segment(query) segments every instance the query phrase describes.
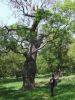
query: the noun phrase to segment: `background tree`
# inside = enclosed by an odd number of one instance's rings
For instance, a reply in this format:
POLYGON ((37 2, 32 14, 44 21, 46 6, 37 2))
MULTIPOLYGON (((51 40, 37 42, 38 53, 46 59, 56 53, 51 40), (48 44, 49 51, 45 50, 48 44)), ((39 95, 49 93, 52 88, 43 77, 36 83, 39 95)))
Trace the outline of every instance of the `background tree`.
MULTIPOLYGON (((24 60, 24 57, 23 56, 19 54, 15 54, 15 53, 11 51, 11 52, 8 53, 4 53, 0 55, 0 77, 5 77, 12 76, 16 76, 18 71, 19 73, 21 71, 24 60)), ((21 76, 21 72, 20 75, 18 76, 21 76)))
POLYGON ((75 17, 74 13, 75 9, 74 6, 74 2, 70 2, 72 1, 70 0, 68 4, 68 1, 64 1, 64 4, 62 4, 59 2, 54 6, 53 11, 54 12, 52 16, 50 18, 49 16, 48 22, 44 25, 44 29, 45 33, 50 33, 50 34, 47 39, 48 40, 48 44, 46 46, 43 50, 42 52, 44 53, 44 58, 45 58, 50 69, 50 70, 52 69, 53 71, 56 70, 59 72, 58 70, 60 69, 61 71, 64 67, 68 67, 69 65, 69 58, 67 54, 69 47, 70 43, 71 43, 73 38, 72 37, 72 33, 74 33, 74 26, 73 26, 75 22, 74 15, 75 17))
POLYGON ((73 38, 73 41, 71 45, 70 44, 68 54, 70 61, 70 70, 71 72, 75 72, 75 52, 74 54, 75 50, 75 40, 73 38))

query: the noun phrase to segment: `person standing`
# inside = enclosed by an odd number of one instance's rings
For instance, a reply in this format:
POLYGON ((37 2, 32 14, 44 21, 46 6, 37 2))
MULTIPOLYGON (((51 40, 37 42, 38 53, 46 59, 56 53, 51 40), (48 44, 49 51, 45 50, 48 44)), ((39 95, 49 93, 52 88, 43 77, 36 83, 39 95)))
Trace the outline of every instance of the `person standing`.
POLYGON ((57 83, 55 77, 53 73, 52 76, 50 80, 50 86, 51 92, 51 96, 54 96, 54 89, 57 83))

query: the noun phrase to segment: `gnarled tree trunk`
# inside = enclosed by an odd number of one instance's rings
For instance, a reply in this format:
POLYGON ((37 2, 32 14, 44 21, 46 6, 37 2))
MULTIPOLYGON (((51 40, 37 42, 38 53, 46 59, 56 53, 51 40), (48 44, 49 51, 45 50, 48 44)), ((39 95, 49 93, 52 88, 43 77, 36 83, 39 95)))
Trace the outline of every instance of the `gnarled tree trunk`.
POLYGON ((30 89, 34 87, 35 85, 35 81, 36 67, 36 61, 31 57, 26 58, 26 61, 24 63, 23 69, 22 69, 23 83, 23 88, 26 89, 24 88, 30 89))
MULTIPOLYGON (((36 63, 37 51, 37 49, 40 47, 40 43, 42 42, 38 42, 39 40, 36 41, 32 43, 31 44, 30 49, 28 53, 28 54, 23 55, 26 57, 26 62, 25 60, 24 65, 22 70, 23 84, 23 88, 26 89, 24 88, 31 89, 35 86, 35 77, 37 69, 36 63)), ((40 40, 40 41, 41 41, 42 40, 40 40)))
POLYGON ((22 69, 23 83, 23 88, 25 89, 26 88, 30 89, 34 87, 35 85, 35 77, 37 69, 36 62, 36 60, 38 49, 40 46, 44 37, 44 35, 40 35, 40 37, 32 42, 30 46, 30 48, 28 54, 23 55, 26 57, 26 61, 24 63, 23 69, 22 69))

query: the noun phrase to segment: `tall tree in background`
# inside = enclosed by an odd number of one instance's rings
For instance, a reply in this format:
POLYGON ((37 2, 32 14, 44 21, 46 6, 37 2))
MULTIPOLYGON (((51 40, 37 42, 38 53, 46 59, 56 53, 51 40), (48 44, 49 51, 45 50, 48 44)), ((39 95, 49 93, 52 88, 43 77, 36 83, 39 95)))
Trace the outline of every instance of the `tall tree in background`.
POLYGON ((75 12, 75 6, 74 8, 75 3, 73 2, 70 1, 72 0, 69 0, 69 3, 67 0, 63 2, 65 3, 63 4, 62 4, 59 2, 54 6, 53 11, 54 12, 52 16, 47 20, 49 21, 45 24, 44 29, 44 30, 46 33, 50 33, 49 37, 48 35, 49 42, 50 40, 49 45, 48 43, 44 49, 43 48, 44 58, 45 58, 50 69, 55 70, 57 69, 57 72, 60 68, 60 70, 64 68, 64 67, 68 67, 69 65, 69 58, 67 54, 68 50, 73 38, 72 36, 75 31, 74 32, 75 16, 74 10, 75 12))

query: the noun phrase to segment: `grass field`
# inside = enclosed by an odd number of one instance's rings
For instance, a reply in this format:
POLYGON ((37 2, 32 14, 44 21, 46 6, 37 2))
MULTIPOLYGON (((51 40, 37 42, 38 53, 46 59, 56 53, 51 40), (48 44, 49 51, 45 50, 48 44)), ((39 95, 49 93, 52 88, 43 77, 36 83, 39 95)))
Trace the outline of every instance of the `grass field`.
POLYGON ((0 100, 75 100, 75 75, 71 75, 69 76, 65 77, 67 76, 60 78, 59 82, 58 80, 58 85, 56 86, 56 90, 55 90, 56 92, 54 97, 51 97, 50 94, 50 90, 48 86, 47 85, 48 81, 49 83, 49 78, 47 77, 36 78, 36 86, 33 90, 27 91, 27 90, 25 91, 21 90, 22 85, 22 81, 20 80, 17 81, 16 79, 12 79, 0 80, 0 100))

